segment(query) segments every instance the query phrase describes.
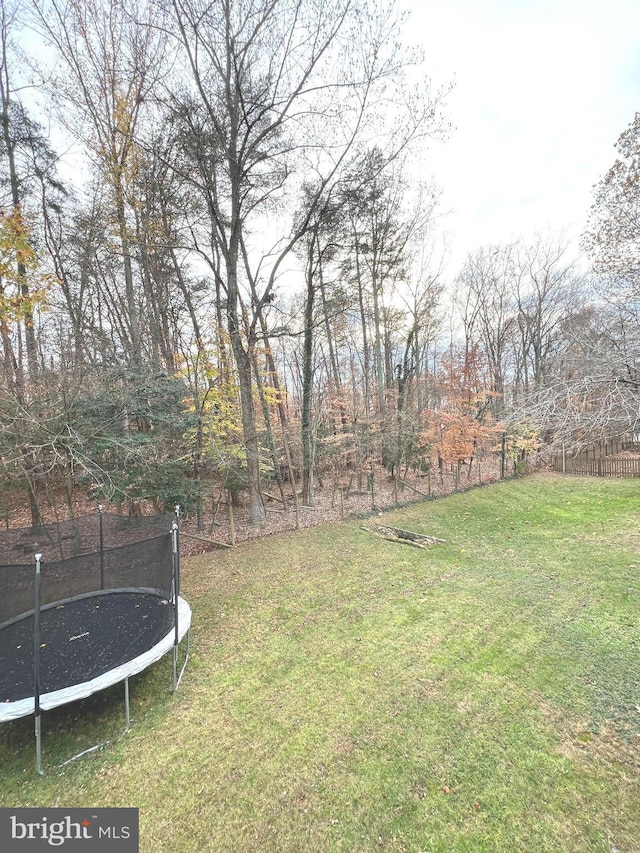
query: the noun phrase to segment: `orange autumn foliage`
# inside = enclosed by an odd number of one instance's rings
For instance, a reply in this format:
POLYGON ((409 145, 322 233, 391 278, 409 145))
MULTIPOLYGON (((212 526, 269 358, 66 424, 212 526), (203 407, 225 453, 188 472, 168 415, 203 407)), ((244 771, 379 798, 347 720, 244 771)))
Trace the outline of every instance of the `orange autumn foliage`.
POLYGON ((490 411, 490 401, 497 395, 489 389, 486 362, 480 348, 476 346, 465 352, 453 350, 443 361, 437 384, 440 400, 438 405, 424 411, 425 428, 421 436, 423 443, 430 447, 432 455, 437 456, 439 463, 459 463, 476 455, 479 449, 491 445, 503 428, 501 424, 495 422, 490 411))

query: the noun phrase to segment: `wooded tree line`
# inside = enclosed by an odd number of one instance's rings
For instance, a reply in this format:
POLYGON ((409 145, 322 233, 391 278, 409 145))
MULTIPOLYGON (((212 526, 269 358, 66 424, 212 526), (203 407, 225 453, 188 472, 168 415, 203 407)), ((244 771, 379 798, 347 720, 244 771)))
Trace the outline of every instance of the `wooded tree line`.
POLYGON ((429 140, 446 137, 445 86, 437 91, 422 72, 422 58, 402 44, 399 10, 384 0, 15 0, 2 5, 0 210, 1 486, 12 495, 20 487, 29 497, 34 523, 48 489, 71 496, 78 485, 109 501, 150 499, 162 507, 178 502, 200 514, 204 497, 217 488, 246 493, 251 524, 263 525, 265 481, 312 506, 317 478, 337 476, 347 467, 360 479, 380 465, 392 473, 462 461, 496 446, 506 431, 514 455, 562 440, 576 444, 634 428, 637 413, 636 202, 633 192, 640 128, 636 122, 619 141, 621 159, 598 187, 587 244, 595 267, 587 274, 573 262, 561 237, 543 234, 535 241, 483 247, 469 255, 457 275, 445 270, 438 234, 439 192, 420 178, 429 140))

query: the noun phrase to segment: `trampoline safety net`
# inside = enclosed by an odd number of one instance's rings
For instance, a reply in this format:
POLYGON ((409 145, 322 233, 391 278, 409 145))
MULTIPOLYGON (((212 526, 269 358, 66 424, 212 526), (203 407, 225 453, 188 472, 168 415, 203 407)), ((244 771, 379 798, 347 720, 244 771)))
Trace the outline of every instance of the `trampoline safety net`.
POLYGON ((34 609, 34 588, 35 554, 41 553, 41 606, 102 590, 125 589, 150 590, 168 600, 172 599, 173 560, 171 538, 173 515, 133 517, 101 513, 34 528, 14 529, 0 532, 0 627, 34 609))

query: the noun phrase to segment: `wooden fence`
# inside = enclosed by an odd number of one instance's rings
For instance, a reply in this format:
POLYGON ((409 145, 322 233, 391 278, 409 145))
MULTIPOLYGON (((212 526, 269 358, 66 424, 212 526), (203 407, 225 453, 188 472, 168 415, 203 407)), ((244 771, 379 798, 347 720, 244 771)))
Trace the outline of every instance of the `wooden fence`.
POLYGON ((640 446, 637 435, 631 434, 617 439, 596 444, 578 454, 565 454, 554 457, 553 467, 556 472, 562 472, 572 474, 611 477, 640 477, 640 458, 624 457, 619 455, 626 451, 640 454, 640 446))
POLYGON ((613 457, 625 451, 630 451, 640 453, 640 443, 630 438, 611 440, 608 442, 601 442, 590 447, 577 454, 566 454, 566 459, 572 458, 586 461, 599 459, 605 457, 613 457))
POLYGON ((626 458, 601 458, 588 460, 583 457, 566 457, 563 470, 562 457, 555 457, 554 462, 554 471, 571 474, 613 477, 640 477, 640 459, 626 458))

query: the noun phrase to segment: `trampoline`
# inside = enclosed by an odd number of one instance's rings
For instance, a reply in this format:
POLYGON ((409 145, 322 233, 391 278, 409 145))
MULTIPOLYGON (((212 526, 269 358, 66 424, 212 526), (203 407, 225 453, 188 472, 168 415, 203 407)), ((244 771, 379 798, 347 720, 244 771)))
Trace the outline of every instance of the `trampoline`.
MULTIPOLYGON (((173 651, 173 690, 177 689, 189 658, 190 605, 180 596, 179 530, 176 516, 131 517, 99 514, 53 525, 0 532, 0 723, 33 714, 35 719, 36 769, 42 774, 41 741, 41 713, 124 681, 126 732, 130 724, 128 679, 173 651), (178 647, 186 637, 186 651, 178 673, 178 647)), ((77 755, 82 755, 102 745, 98 744, 77 755)))

